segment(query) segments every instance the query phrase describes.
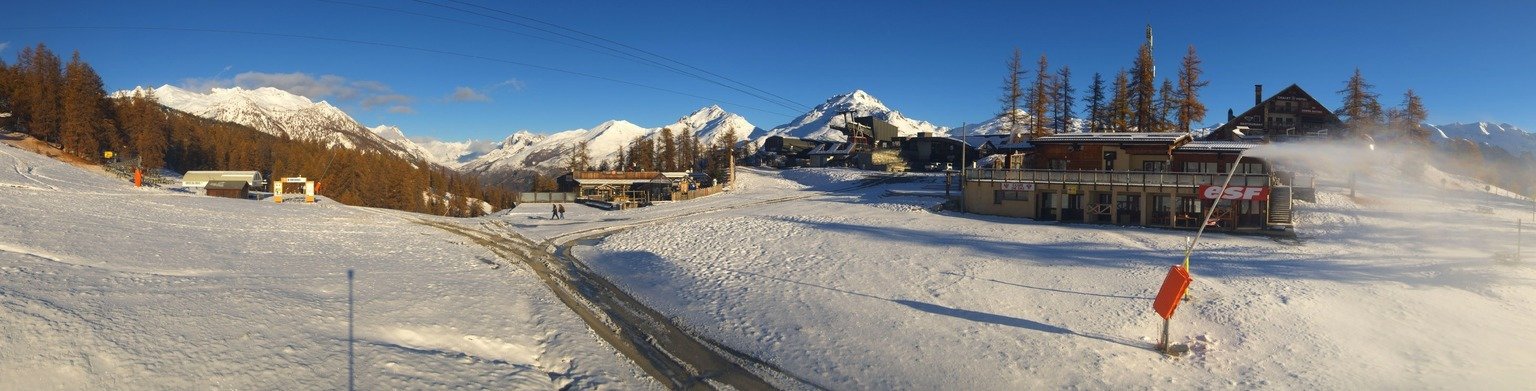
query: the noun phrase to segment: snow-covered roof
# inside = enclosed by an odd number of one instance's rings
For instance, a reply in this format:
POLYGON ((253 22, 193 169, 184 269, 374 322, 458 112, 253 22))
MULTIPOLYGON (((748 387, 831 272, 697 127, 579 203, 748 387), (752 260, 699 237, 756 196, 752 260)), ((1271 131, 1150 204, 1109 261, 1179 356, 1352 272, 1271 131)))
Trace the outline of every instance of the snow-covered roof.
POLYGON ((1174 151, 1181 152, 1193 152, 1197 153, 1201 152, 1216 153, 1239 153, 1258 146, 1262 144, 1247 142, 1217 141, 1194 141, 1178 147, 1174 151))
POLYGON ((1030 142, 1035 144, 1048 143, 1093 142, 1136 143, 1173 143, 1183 140, 1191 139, 1190 133, 1182 132, 1160 132, 1156 133, 1070 133, 1058 134, 1034 138, 1030 142))

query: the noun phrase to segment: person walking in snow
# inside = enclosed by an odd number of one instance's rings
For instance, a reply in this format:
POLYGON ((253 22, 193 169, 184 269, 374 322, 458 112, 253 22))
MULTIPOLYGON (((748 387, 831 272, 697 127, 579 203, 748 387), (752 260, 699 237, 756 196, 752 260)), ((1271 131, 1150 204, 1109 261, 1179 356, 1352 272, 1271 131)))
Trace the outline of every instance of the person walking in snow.
POLYGON ((563 219, 564 217, 565 209, 562 204, 557 204, 557 208, 559 217, 559 219, 563 219))
POLYGON ((560 217, 559 212, 560 214, 560 209, 559 204, 552 204, 552 212, 551 219, 557 219, 560 217))

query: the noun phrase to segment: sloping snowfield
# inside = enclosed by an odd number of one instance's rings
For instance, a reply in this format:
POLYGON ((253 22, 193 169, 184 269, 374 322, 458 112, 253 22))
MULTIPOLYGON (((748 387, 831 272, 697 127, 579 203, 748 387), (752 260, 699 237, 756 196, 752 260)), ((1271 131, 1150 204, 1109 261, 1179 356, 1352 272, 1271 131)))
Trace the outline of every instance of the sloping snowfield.
POLYGON ((316 204, 262 202, 213 198, 157 189, 135 189, 131 184, 0 144, 0 284, 0 389, 345 389, 348 384, 348 268, 355 270, 355 369, 358 389, 437 389, 460 388, 521 389, 630 389, 655 387, 655 383, 600 340, 524 268, 441 230, 416 223, 422 216, 321 202, 316 204))
POLYGON ((1192 351, 1175 359, 1151 351, 1162 322, 1149 308, 1167 267, 1180 261, 1187 231, 1052 223, 933 210, 943 192, 941 176, 821 169, 778 171, 742 170, 736 190, 701 199, 620 212, 568 205, 568 220, 550 220, 547 204, 531 204, 484 219, 455 220, 337 205, 241 201, 143 188, 0 145, 0 389, 335 389, 347 386, 347 268, 356 269, 356 374, 359 389, 625 389, 656 388, 658 383, 602 342, 523 265, 419 220, 488 227, 502 224, 535 242, 578 243, 575 256, 687 330, 771 364, 795 378, 772 378, 784 388, 870 389, 1213 388, 1353 389, 1528 389, 1536 374, 1536 256, 1513 262, 1517 219, 1536 219, 1530 201, 1492 194, 1482 185, 1429 169, 1409 175, 1387 163, 1360 174, 1356 198, 1348 195, 1346 175, 1320 171, 1318 203, 1299 203, 1297 239, 1207 233, 1196 248, 1190 296, 1173 319, 1172 337, 1192 351))
POLYGON ((1189 355, 1173 359, 1151 351, 1162 321, 1149 307, 1168 267, 1180 262, 1188 231, 1037 222, 1030 220, 929 211, 942 192, 943 177, 908 174, 868 187, 867 172, 840 170, 742 171, 742 190, 694 201, 621 212, 575 211, 568 220, 550 221, 533 212, 503 216, 529 236, 568 239, 599 231, 592 228, 633 226, 575 254, 655 309, 675 317, 695 332, 783 368, 812 386, 833 389, 1252 388, 1329 389, 1528 389, 1536 376, 1536 255, 1512 264, 1496 260, 1516 249, 1516 220, 1535 217, 1529 201, 1494 196, 1471 184, 1431 169, 1409 182, 1395 169, 1383 168, 1362 175, 1353 200, 1338 173, 1321 172, 1318 203, 1298 203, 1298 240, 1208 233, 1199 243, 1191 264, 1195 281, 1172 323, 1173 340, 1191 347, 1189 355))

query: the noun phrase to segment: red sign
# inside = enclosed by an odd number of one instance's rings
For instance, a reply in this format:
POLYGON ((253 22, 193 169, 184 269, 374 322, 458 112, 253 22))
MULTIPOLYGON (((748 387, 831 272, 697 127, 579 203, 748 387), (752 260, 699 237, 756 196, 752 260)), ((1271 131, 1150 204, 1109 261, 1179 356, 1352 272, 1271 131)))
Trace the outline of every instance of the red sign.
POLYGON ((1210 200, 1220 198, 1226 200, 1244 200, 1267 201, 1270 190, 1270 187, 1258 186, 1232 186, 1226 187, 1224 192, 1222 187, 1211 185, 1200 185, 1198 191, 1201 199, 1210 200))
POLYGON ((1173 265, 1166 277, 1162 286, 1153 304, 1153 310, 1165 319, 1170 319, 1185 293, 1189 284, 1192 280, 1186 269, 1179 265, 1173 265))

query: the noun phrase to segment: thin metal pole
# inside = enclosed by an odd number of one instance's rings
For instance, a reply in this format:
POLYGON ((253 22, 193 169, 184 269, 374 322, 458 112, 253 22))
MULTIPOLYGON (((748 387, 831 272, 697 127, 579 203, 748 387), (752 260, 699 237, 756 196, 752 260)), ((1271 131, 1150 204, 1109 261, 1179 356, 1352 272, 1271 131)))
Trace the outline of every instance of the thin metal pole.
MULTIPOLYGON (((1190 259, 1194 245, 1196 244, 1203 233, 1212 214, 1224 196, 1233 176, 1240 165, 1241 160, 1245 155, 1239 154, 1232 167, 1221 188, 1221 191, 1213 202, 1212 207, 1207 209, 1205 217, 1200 223, 1200 227, 1197 231, 1197 235, 1190 241, 1186 251, 1183 266, 1186 271, 1190 271, 1190 259)), ((1197 200, 1199 196, 1197 193, 1197 200)))
POLYGON ((348 386, 348 390, 355 390, 354 337, 354 273, 353 269, 347 269, 348 289, 348 386))

